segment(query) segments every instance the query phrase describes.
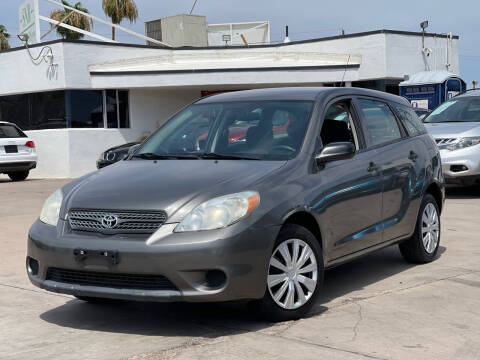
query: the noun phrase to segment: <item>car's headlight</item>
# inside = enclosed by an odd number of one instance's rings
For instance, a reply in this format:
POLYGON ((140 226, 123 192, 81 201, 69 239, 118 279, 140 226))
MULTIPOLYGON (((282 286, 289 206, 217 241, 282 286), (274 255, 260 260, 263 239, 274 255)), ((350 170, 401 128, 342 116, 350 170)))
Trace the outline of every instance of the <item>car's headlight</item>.
POLYGON ((56 227, 59 217, 59 213, 63 198, 63 192, 59 189, 52 194, 48 197, 43 206, 40 216, 40 220, 45 223, 56 227))
POLYGON ((181 232, 207 230, 223 228, 232 224, 245 217, 257 207, 260 201, 260 197, 257 191, 246 191, 215 198, 207 201, 198 206, 187 215, 175 228, 175 232, 181 232))
POLYGON ((461 149, 479 144, 480 144, 480 137, 469 137, 467 138, 460 138, 459 141, 448 145, 447 146, 446 148, 451 151, 461 149))

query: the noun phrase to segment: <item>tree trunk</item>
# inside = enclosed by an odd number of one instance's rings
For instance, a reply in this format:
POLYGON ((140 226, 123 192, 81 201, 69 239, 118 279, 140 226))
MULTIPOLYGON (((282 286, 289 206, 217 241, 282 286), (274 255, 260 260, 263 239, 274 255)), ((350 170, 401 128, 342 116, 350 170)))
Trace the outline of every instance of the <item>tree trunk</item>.
POLYGON ((112 27, 112 40, 115 40, 115 27, 112 27))

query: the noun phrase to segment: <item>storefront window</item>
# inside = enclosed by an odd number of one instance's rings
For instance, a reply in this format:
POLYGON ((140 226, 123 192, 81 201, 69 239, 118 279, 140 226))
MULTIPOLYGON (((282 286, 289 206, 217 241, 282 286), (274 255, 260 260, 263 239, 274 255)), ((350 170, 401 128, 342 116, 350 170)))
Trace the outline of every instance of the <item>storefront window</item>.
POLYGON ((66 90, 6 96, 0 96, 0 121, 6 121, 16 123, 22 130, 31 130, 65 128, 126 128, 130 127, 129 116, 128 91, 122 90, 66 90))
POLYGON ((77 128, 104 128, 103 111, 103 91, 77 90, 66 90, 67 98, 66 105, 67 111, 68 127, 77 128))
POLYGON ((68 125, 66 123, 65 104, 65 91, 55 91, 53 92, 45 92, 29 94, 30 106, 30 124, 29 129, 32 130, 47 129, 64 128, 68 125))

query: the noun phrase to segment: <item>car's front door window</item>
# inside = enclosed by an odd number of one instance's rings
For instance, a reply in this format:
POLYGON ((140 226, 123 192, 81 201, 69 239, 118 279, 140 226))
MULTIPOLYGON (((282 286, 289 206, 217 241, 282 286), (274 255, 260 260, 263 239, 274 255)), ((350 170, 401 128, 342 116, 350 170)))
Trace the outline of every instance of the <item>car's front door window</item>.
POLYGON ((321 138, 323 146, 336 142, 351 142, 355 144, 357 151, 359 148, 357 134, 352 115, 348 101, 341 101, 329 106, 326 112, 321 132, 321 138))

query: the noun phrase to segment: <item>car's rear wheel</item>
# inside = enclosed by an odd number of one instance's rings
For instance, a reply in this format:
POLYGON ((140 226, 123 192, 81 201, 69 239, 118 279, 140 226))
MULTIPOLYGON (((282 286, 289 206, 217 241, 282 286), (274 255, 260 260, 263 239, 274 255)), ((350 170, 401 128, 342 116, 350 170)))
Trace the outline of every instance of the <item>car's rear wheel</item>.
POLYGON ((255 303, 262 315, 272 321, 283 321, 297 319, 306 314, 313 306, 322 286, 324 271, 322 252, 318 240, 308 229, 297 225, 290 224, 283 227, 279 234, 269 261, 266 291, 264 298, 255 303))
POLYGON ((7 174, 13 182, 14 181, 21 181, 25 180, 28 176, 29 175, 29 171, 28 170, 26 171, 19 171, 11 172, 7 174))
POLYGON ((440 242, 441 229, 440 222, 440 212, 435 198, 430 194, 426 194, 423 199, 418 216, 415 230, 413 236, 408 240, 400 244, 399 243, 400 252, 407 261, 415 263, 425 263, 433 261, 437 254, 440 242))

